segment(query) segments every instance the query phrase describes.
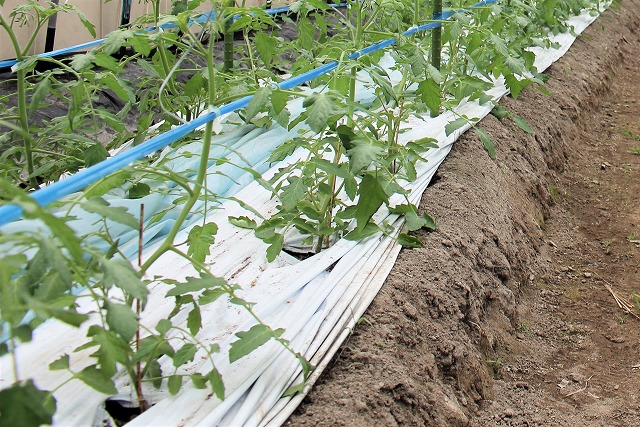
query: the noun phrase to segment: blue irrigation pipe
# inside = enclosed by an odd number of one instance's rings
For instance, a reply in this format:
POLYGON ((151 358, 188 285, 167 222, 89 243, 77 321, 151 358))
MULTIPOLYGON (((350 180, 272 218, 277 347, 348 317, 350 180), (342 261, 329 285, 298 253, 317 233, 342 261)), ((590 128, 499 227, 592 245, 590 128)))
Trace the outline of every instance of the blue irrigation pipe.
MULTIPOLYGON (((106 37, 88 42, 72 46, 51 51, 36 55, 37 57, 42 58, 56 57, 99 46, 105 43, 106 37)), ((200 15, 190 21, 191 24, 200 24, 215 18, 214 10, 200 15)), ((290 8, 287 6, 277 8, 265 9, 265 12, 270 15, 276 15, 289 12, 290 8)), ((0 61, 0 70, 2 69, 11 67, 18 62, 14 59, 0 61)), ((174 29, 178 27, 174 24, 168 23, 160 26, 159 29, 174 29)), ((339 4, 331 4, 328 6, 335 8, 342 7, 346 7, 347 3, 341 3, 339 4)), ((150 27, 145 29, 142 31, 150 32, 159 28, 157 27, 150 27)), ((124 23, 124 12, 123 14, 122 21, 124 23)), ((233 18, 237 19, 238 15, 233 18)))
MULTIPOLYGON (((135 161, 147 156, 187 135, 201 126, 223 115, 246 107, 254 95, 248 95, 216 109, 212 109, 207 113, 189 122, 176 127, 131 149, 78 172, 67 178, 56 182, 29 195, 41 206, 45 206, 84 188, 100 179, 129 165, 135 161)), ((274 89, 291 89, 330 72, 338 67, 339 61, 333 61, 322 66, 273 85, 274 89)), ((21 217, 22 211, 20 207, 12 204, 0 206, 0 227, 21 217)), ((348 59, 356 59, 367 54, 383 49, 398 42, 395 38, 390 38, 348 55, 348 59)), ((467 8, 451 11, 445 11, 438 21, 447 19, 457 12, 465 11, 497 2, 501 0, 484 0, 467 8)), ((406 30, 403 35, 408 36, 440 26, 440 22, 432 22, 406 30)))

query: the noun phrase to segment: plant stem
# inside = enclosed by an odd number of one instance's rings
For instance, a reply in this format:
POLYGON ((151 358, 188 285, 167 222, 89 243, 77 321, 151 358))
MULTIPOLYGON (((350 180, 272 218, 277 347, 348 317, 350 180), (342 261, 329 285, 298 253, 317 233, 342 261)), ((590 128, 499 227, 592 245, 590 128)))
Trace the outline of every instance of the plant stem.
MULTIPOLYGON (((224 70, 229 71, 233 69, 234 39, 234 33, 230 29, 233 22, 233 13, 226 20, 224 24, 224 70)), ((233 7, 235 3, 234 0, 228 0, 226 7, 233 7)), ((211 38, 210 45, 213 41, 211 38)), ((246 47, 249 47, 248 43, 246 47)))

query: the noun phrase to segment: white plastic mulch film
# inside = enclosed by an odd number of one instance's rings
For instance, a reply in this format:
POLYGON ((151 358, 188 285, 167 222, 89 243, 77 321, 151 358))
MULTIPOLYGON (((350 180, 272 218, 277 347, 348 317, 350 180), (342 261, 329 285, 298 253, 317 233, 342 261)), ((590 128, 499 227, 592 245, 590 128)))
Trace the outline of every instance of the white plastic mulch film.
MULTIPOLYGON (((401 248, 391 236, 377 235, 360 242, 341 240, 330 248, 302 261, 283 253, 271 264, 265 260, 265 244, 254 236, 252 231, 231 226, 226 218, 248 214, 237 201, 229 200, 207 214, 207 222, 215 222, 219 228, 209 261, 212 272, 240 286, 239 296, 256 304, 254 310, 269 327, 285 329, 284 338, 316 367, 302 393, 286 398, 280 397, 289 387, 302 381, 300 363, 278 343, 272 341, 231 365, 226 354, 236 332, 245 331, 255 324, 246 311, 221 299, 202 308, 202 329, 197 336, 203 344, 220 343, 221 351, 213 359, 225 382, 226 398, 221 402, 207 389, 196 389, 188 382, 175 397, 149 389, 146 394, 155 405, 126 425, 200 426, 281 425, 302 400, 382 286, 401 248)), ((216 137, 213 157, 230 157, 230 162, 221 166, 212 161, 207 188, 217 194, 235 198, 257 209, 265 217, 276 210, 277 201, 247 173, 233 164, 254 168, 269 179, 283 164, 271 166, 267 163, 271 150, 298 133, 298 128, 288 131, 277 126, 267 129, 246 125, 231 125, 228 117, 221 134, 216 137)), ((482 118, 491 111, 492 102, 481 106, 474 102, 459 104, 455 113, 447 112, 435 118, 412 118, 399 138, 404 142, 430 137, 438 141, 439 148, 431 150, 426 155, 428 162, 417 164, 418 180, 407 185, 410 201, 417 205, 430 180, 456 140, 469 126, 446 137, 445 125, 460 116, 482 118)), ((61 378, 47 368, 49 364, 86 341, 86 329, 76 329, 57 322, 47 322, 36 329, 33 341, 18 348, 18 358, 24 371, 40 388, 53 389, 61 383, 61 378)), ((54 421, 59 426, 104 425, 100 408, 106 397, 78 381, 70 381, 54 393, 59 406, 54 421)), ((125 206, 133 213, 139 212, 139 204, 144 203, 146 216, 171 208, 180 194, 167 185, 163 190, 138 200, 129 200, 124 193, 113 192, 106 197, 113 206, 125 206)), ((164 298, 169 286, 154 281, 150 286, 149 299, 141 321, 151 329, 175 307, 172 298, 164 298)), ((157 261, 147 275, 181 280, 195 274, 193 266, 174 254, 170 252, 157 261)), ((171 158, 168 164, 174 170, 187 173, 198 163, 199 142, 195 142, 175 151, 165 150, 161 156, 171 158)), ((567 32, 550 38, 561 46, 556 49, 534 48, 537 69, 542 71, 563 55, 576 38, 567 32)), ((169 211, 162 220, 145 229, 145 246, 152 249, 156 240, 168 231, 178 212, 169 211)), ((138 234, 114 223, 110 233, 123 244, 124 253, 132 257, 136 254, 138 234)), ((577 35, 597 18, 591 12, 569 19, 577 35)), ((70 224, 80 231, 98 219, 75 207, 76 222, 70 224)), ((192 365, 182 373, 208 372, 211 368, 203 354, 197 353, 192 365)), ((9 357, 0 359, 0 389, 12 383, 9 357)), ((398 234, 404 222, 383 207, 374 218, 394 225, 398 234)), ((73 353, 74 366, 91 365, 90 351, 73 353)), ((509 92, 500 78, 489 93, 496 101, 509 92)), ((19 221, 2 228, 3 233, 38 225, 27 221, 19 221)), ((360 100, 364 102, 373 95, 364 78, 359 87, 360 100)), ((391 69, 394 61, 386 54, 380 63, 393 79, 398 76, 391 69)), ((131 401, 130 386, 123 377, 116 385, 127 394, 118 397, 131 401)), ((201 205, 188 221, 192 225, 202 221, 201 205)), ((293 116, 301 109, 301 99, 288 103, 293 116)), ((295 162, 303 153, 295 153, 284 162, 295 162)), ((166 360, 163 371, 172 372, 171 360, 166 360)), ((181 313, 174 321, 186 323, 186 313, 181 313)), ((183 241, 191 227, 187 227, 176 240, 183 241)))

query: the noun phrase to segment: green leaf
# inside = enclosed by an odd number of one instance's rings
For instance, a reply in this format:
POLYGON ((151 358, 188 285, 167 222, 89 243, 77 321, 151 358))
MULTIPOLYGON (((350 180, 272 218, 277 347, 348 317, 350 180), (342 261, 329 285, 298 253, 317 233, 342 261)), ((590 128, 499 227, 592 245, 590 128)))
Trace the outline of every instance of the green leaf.
POLYGON ((107 159, 109 155, 108 151, 99 143, 90 146, 83 151, 83 154, 85 167, 91 166, 101 162, 107 159))
POLYGON ((284 333, 284 329, 273 330, 264 324, 256 324, 247 331, 237 333, 238 340, 234 341, 231 345, 229 351, 229 361, 232 363, 251 353, 261 346, 263 345, 273 338, 278 338, 284 333))
POLYGON ((272 106, 275 112, 279 114, 283 111, 289 97, 289 96, 286 92, 279 90, 274 90, 271 94, 271 100, 272 106))
POLYGON ((56 399, 47 391, 41 390, 36 387, 31 379, 21 384, 16 383, 7 388, 0 391, 0 427, 37 427, 41 425, 49 425, 53 423, 53 416, 56 411, 56 399))
POLYGON ((235 217, 229 216, 228 219, 231 224, 241 228, 250 229, 255 229, 257 226, 257 222, 251 219, 246 216, 235 217))
POLYGON ((289 184, 283 188, 281 192, 278 196, 282 203, 282 209, 287 212, 293 210, 306 194, 308 187, 303 178, 294 176, 288 178, 289 184))
POLYGON ((211 372, 207 376, 212 388, 212 390, 218 399, 224 400, 225 396, 225 389, 222 377, 217 369, 214 367, 211 372))
POLYGON ((101 52, 97 52, 93 58, 93 62, 100 67, 106 69, 115 73, 119 73, 119 65, 117 61, 111 56, 105 54, 101 52))
POLYGON ((202 93, 203 89, 205 89, 207 85, 207 81, 202 74, 197 74, 193 75, 186 83, 184 87, 184 94, 187 96, 192 98, 202 93))
POLYGON ((193 361, 193 359, 197 351, 197 347, 191 343, 187 343, 182 347, 178 350, 176 352, 173 357, 173 365, 177 368, 185 364, 185 363, 193 361))
POLYGON ((161 388, 162 382, 162 369, 160 364, 157 359, 153 359, 147 363, 147 372, 146 374, 147 378, 151 379, 152 385, 157 389, 161 388))
POLYGON ((445 131, 447 137, 457 130, 468 124, 468 120, 462 117, 448 123, 445 127, 445 131))
POLYGON ((137 34, 129 39, 129 43, 134 50, 144 56, 148 56, 151 52, 151 45, 148 38, 146 34, 137 34))
POLYGON ((284 235, 280 234, 276 234, 269 238, 264 240, 265 242, 270 244, 266 251, 266 257, 268 262, 273 262, 282 250, 284 246, 284 235))
POLYGON ((491 114, 494 116, 498 119, 501 120, 509 116, 510 114, 508 110, 504 107, 500 105, 497 105, 492 109, 491 114))
POLYGON ((80 9, 74 7, 73 9, 75 14, 77 15, 80 20, 82 24, 88 31, 91 35, 91 36, 95 38, 96 36, 95 26, 92 24, 80 9))
POLYGON ((365 174, 360 185, 358 190, 359 198, 356 207, 355 218, 357 222, 356 231, 363 231, 370 220, 384 202, 388 201, 388 197, 380 183, 372 174, 365 174))
POLYGON ((333 98, 329 95, 325 93, 319 93, 308 96, 303 102, 303 107, 307 109, 307 115, 306 122, 314 132, 319 133, 323 131, 328 124, 330 118, 337 113, 337 107, 333 98))
POLYGON ((215 243, 215 235, 218 231, 218 227, 214 222, 204 224, 204 226, 197 225, 192 228, 189 232, 187 240, 188 248, 187 254, 200 262, 204 262, 206 257, 210 254, 210 247, 215 243))
POLYGON ((172 395, 176 395, 180 390, 182 386, 182 382, 183 380, 182 376, 178 375, 173 375, 168 378, 167 386, 168 386, 169 393, 172 395))
POLYGON ((90 387, 99 392, 108 395, 113 395, 117 394, 117 390, 113 381, 106 373, 92 365, 85 368, 81 371, 76 373, 74 376, 90 387))
POLYGON ((220 297, 228 293, 228 291, 222 288, 215 289, 206 289, 198 299, 198 304, 202 306, 211 303, 215 301, 220 297))
POLYGON ((95 57, 95 53, 90 51, 90 52, 82 54, 78 54, 74 55, 72 60, 71 60, 70 64, 73 69, 77 71, 81 71, 91 65, 95 57))
POLYGON ((113 376, 116 372, 117 364, 126 365, 132 351, 127 342, 114 333, 96 325, 92 325, 89 329, 87 335, 93 340, 84 346, 76 350, 98 346, 98 348, 91 356, 96 357, 103 373, 108 376, 113 376))
POLYGON ((194 304, 194 308, 189 312, 187 319, 187 327, 192 335, 196 335, 200 330, 202 326, 202 321, 201 314, 199 306, 194 304))
POLYGON ((81 203, 81 207, 87 212, 94 213, 118 223, 125 225, 133 229, 138 229, 139 225, 138 219, 130 213, 128 212, 127 208, 110 206, 109 203, 100 197, 95 197, 81 203))
POLYGON ((484 130, 479 128, 475 128, 474 131, 481 141, 484 147, 491 159, 496 159, 496 149, 492 139, 484 130))
POLYGON ((287 389, 282 395, 282 397, 289 397, 294 396, 302 392, 303 391, 306 384, 304 381, 300 383, 292 386, 287 389))
POLYGON ((49 364, 49 369, 52 370, 65 370, 69 369, 69 355, 65 354, 53 362, 49 364))
POLYGON ((255 117, 263 108, 269 101, 272 89, 269 87, 262 87, 255 93, 253 97, 249 102, 246 108, 245 113, 245 120, 249 121, 255 117))
POLYGON ((88 199, 101 196, 105 194, 109 191, 115 188, 120 186, 124 183, 130 178, 131 174, 128 170, 121 170, 102 179, 95 183, 90 185, 84 192, 83 196, 88 199))
POLYGON ((270 67, 274 57, 276 53, 277 43, 274 37, 271 36, 265 32, 260 31, 255 33, 254 40, 255 46, 257 51, 260 58, 264 63, 267 68, 270 67))
POLYGON ((139 182, 129 187, 128 195, 129 199, 138 199, 146 196, 151 193, 151 189, 149 185, 145 183, 139 182))
POLYGON ((207 378, 202 375, 202 374, 197 373, 195 374, 190 375, 190 378, 194 386, 194 388, 199 389, 204 389, 206 388, 207 378))
POLYGON ((126 29, 119 29, 109 33, 105 38, 105 40, 100 50, 109 55, 114 53, 120 49, 124 45, 128 39, 134 35, 133 31, 126 29))
POLYGON ((384 147, 380 145, 371 143, 366 140, 358 139, 351 141, 352 147, 346 153, 349 159, 349 165, 352 173, 356 174, 376 160, 380 157, 384 155, 386 151, 384 147))
POLYGON ((142 301, 146 301, 148 291, 141 279, 139 275, 127 261, 120 259, 115 259, 104 262, 102 265, 104 273, 104 281, 107 286, 115 286, 123 290, 129 295, 142 301))
POLYGON ((49 78, 45 76, 41 81, 37 83, 31 99, 29 103, 29 109, 28 114, 30 118, 36 110, 42 107, 42 104, 45 98, 45 96, 51 92, 51 83, 49 78))
POLYGON ((506 84, 510 91, 513 98, 517 98, 523 89, 530 85, 532 83, 529 79, 524 79, 520 80, 512 74, 508 73, 509 74, 505 74, 505 78, 506 84))
POLYGON ((115 75, 110 72, 106 72, 98 74, 98 81, 106 86, 114 92, 122 101, 127 102, 135 103, 136 99, 135 94, 125 81, 118 79, 115 75))
POLYGON ((422 101, 426 104, 430 111, 436 114, 439 113, 442 101, 441 91, 438 83, 432 79, 428 79, 420 82, 416 91, 417 94, 420 95, 422 101))
POLYGON ((166 334, 173 326, 170 320, 166 319, 161 319, 157 324, 155 329, 162 335, 160 336, 165 336, 166 334))
POLYGON ((513 115, 512 114, 511 118, 518 127, 525 132, 529 134, 534 134, 534 132, 527 121, 519 116, 513 115))
POLYGON ((192 277, 187 277, 185 283, 176 283, 174 288, 167 292, 166 297, 179 296, 188 293, 197 292, 204 289, 219 288, 224 287, 227 283, 225 279, 208 275, 204 275, 200 278, 192 277))
POLYGON ((404 247, 414 248, 418 248, 423 247, 423 244, 421 240, 415 236, 411 236, 411 235, 405 233, 401 233, 397 238, 397 242, 403 246, 404 247))
POLYGON ((29 342, 32 340, 32 334, 33 330, 31 326, 27 324, 23 324, 13 328, 13 335, 19 339, 20 341, 24 343, 29 342))
POLYGON ((130 341, 136 333, 138 329, 138 320, 136 315, 128 305, 118 304, 108 301, 107 302, 106 307, 107 311, 106 318, 107 323, 111 329, 120 335, 125 341, 130 341))

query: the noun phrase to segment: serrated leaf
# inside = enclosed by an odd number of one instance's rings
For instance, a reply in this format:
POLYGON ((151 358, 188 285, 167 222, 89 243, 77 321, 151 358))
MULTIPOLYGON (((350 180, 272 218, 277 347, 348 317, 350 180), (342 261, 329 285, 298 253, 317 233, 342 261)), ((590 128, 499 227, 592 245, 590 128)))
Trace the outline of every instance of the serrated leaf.
POLYGON ((87 212, 94 213, 118 223, 125 225, 133 229, 138 229, 139 225, 139 221, 124 207, 120 207, 110 206, 107 201, 100 197, 95 197, 81 203, 81 207, 87 212))
POLYGON ((106 321, 110 328, 122 337, 125 341, 130 341, 136 333, 138 329, 138 320, 136 315, 128 305, 119 304, 108 301, 106 305, 107 312, 106 317, 106 321))
POLYGON ((197 351, 197 347, 193 344, 187 343, 179 349, 176 352, 173 357, 173 365, 177 368, 185 364, 185 363, 193 361, 193 359, 197 351))
POLYGON ((141 280, 139 275, 127 261, 119 259, 114 259, 103 263, 104 281, 107 286, 115 286, 123 290, 129 295, 142 301, 145 301, 148 293, 148 290, 141 280))
POLYGON ((274 111, 279 115, 283 110, 287 103, 289 96, 286 92, 279 90, 274 90, 271 94, 271 103, 274 111))
POLYGON ((101 52, 96 52, 94 56, 93 61, 96 65, 102 68, 106 69, 115 73, 118 73, 119 69, 119 65, 117 61, 111 56, 105 54, 101 52))
POLYGON ((53 416, 56 411, 56 400, 50 392, 38 389, 31 379, 23 383, 16 383, 0 391, 0 427, 13 427, 17 426, 32 427, 37 427, 41 425, 49 425, 53 423, 53 416))
POLYGON ((439 113, 442 101, 440 87, 437 82, 432 79, 428 79, 420 82, 416 91, 416 93, 420 95, 422 101, 426 104, 430 111, 435 114, 439 113))
POLYGON ((222 296, 229 292, 222 288, 215 289, 206 289, 198 299, 198 304, 202 306, 211 303, 215 301, 222 296))
POLYGON ((98 74, 98 81, 106 86, 114 92, 122 101, 126 102, 135 103, 136 99, 134 92, 132 90, 124 80, 118 79, 115 75, 110 72, 107 72, 98 74))
POLYGON ((484 147, 491 159, 496 159, 496 149, 492 139, 490 137, 485 130, 479 128, 475 128, 474 131, 481 141, 484 147))
POLYGON ((92 341, 86 345, 74 350, 79 351, 84 348, 92 347, 97 345, 98 349, 91 355, 97 358, 100 367, 103 373, 108 376, 113 376, 116 372, 117 363, 124 365, 126 364, 131 352, 128 343, 111 331, 106 330, 93 324, 89 329, 87 335, 91 337, 92 341))
POLYGON ((161 319, 157 324, 155 329, 164 337, 166 334, 173 326, 170 320, 166 319, 161 319))
POLYGON ((355 217, 357 224, 355 231, 363 231, 372 217, 377 211, 383 203, 387 201, 388 197, 378 180, 372 174, 366 174, 363 178, 358 190, 359 198, 356 206, 355 217))
POLYGON ((76 373, 74 376, 90 387, 99 392, 108 395, 113 395, 117 394, 117 390, 113 381, 107 374, 93 366, 88 366, 81 371, 76 373))
POLYGON ((445 132, 447 136, 451 135, 454 132, 459 129, 468 124, 468 120, 464 118, 460 118, 448 123, 445 127, 445 132))
POLYGON ((148 56, 151 52, 151 45, 148 38, 145 34, 137 34, 129 39, 129 43, 134 50, 144 56, 148 56))
POLYGON ((37 83, 31 99, 29 103, 29 108, 28 115, 32 116, 34 112, 38 109, 42 107, 42 103, 44 100, 46 95, 51 92, 51 82, 49 78, 45 76, 41 81, 37 83))
POLYGON ((171 395, 176 395, 180 390, 182 386, 182 382, 183 380, 182 376, 178 375, 173 375, 169 377, 167 382, 168 390, 171 395))
POLYGON ((307 117, 305 121, 310 127, 312 131, 319 133, 323 131, 328 124, 329 118, 333 116, 337 113, 337 107, 333 98, 329 95, 325 93, 318 93, 305 98, 303 105, 307 110, 307 117))
POLYGON ((167 292, 166 297, 179 296, 188 293, 197 292, 204 289, 219 288, 224 286, 228 283, 222 278, 205 275, 199 278, 193 277, 187 277, 185 283, 176 283, 174 288, 167 292))
POLYGON ((53 362, 52 361, 49 365, 49 369, 52 370, 65 370, 69 369, 69 355, 65 354, 53 362))
POLYGON ((289 184, 285 187, 284 187, 278 196, 282 203, 282 209, 285 211, 292 211, 304 197, 308 189, 304 179, 299 177, 288 177, 289 184))
POLYGON ((187 319, 187 327, 192 335, 196 335, 202 327, 202 321, 200 309, 198 305, 194 305, 194 307, 189 313, 187 319))
POLYGON ((120 49, 126 42, 128 38, 132 37, 134 35, 133 31, 126 29, 118 29, 110 33, 105 37, 104 42, 100 50, 109 55, 114 53, 120 49))
POLYGON ((380 157, 384 155, 386 150, 383 146, 371 143, 369 141, 356 139, 356 140, 351 141, 352 147, 346 153, 349 159, 349 165, 352 173, 356 174, 365 168, 380 157))
POLYGON ((212 388, 212 390, 218 399, 224 400, 225 396, 225 389, 222 377, 217 369, 214 367, 211 372, 207 376, 212 388))
POLYGON ((284 333, 284 329, 273 330, 264 324, 256 324, 247 331, 237 333, 235 337, 239 338, 231 344, 229 351, 229 360, 231 364, 254 351, 258 348, 266 343, 273 338, 279 337, 284 333))
POLYGON ((411 235, 405 233, 401 233, 397 238, 397 242, 400 244, 404 247, 414 248, 418 248, 423 247, 423 244, 421 240, 415 236, 411 236, 411 235))
POLYGON ((264 107, 269 101, 272 90, 270 87, 263 87, 258 89, 248 104, 245 111, 245 120, 249 121, 255 117, 264 107))
POLYGON ((265 239, 265 242, 270 244, 266 251, 266 257, 269 262, 273 262, 282 250, 284 246, 284 236, 281 234, 276 234, 269 239, 265 239))
POLYGON ((188 247, 187 254, 193 257, 196 261, 203 262, 210 253, 210 249, 215 241, 215 235, 218 230, 217 224, 212 222, 204 224, 204 226, 196 225, 189 232, 187 242, 188 247))
POLYGON ((534 132, 527 121, 519 116, 513 115, 512 114, 511 118, 518 127, 525 132, 529 134, 534 134, 534 132))
POLYGON ((102 179, 95 183, 90 185, 84 192, 83 196, 88 199, 101 196, 105 194, 112 189, 120 186, 124 183, 130 178, 131 174, 128 170, 121 170, 102 179))
POLYGON ((208 381, 206 377, 205 378, 202 374, 196 373, 198 374, 194 374, 190 375, 190 378, 194 386, 194 388, 198 389, 202 389, 206 388, 207 381, 208 381))
POLYGON ((285 390, 285 391, 282 395, 283 399, 285 397, 291 397, 296 395, 300 393, 304 390, 305 385, 305 381, 300 383, 292 386, 285 390))
POLYGON ((497 118, 497 119, 501 120, 510 115, 509 111, 504 107, 500 105, 496 105, 491 111, 491 114, 497 118))
POLYGON ((101 162, 105 160, 109 155, 107 151, 100 143, 97 143, 91 146, 90 146, 83 151, 83 153, 85 168, 101 162))
POLYGON ((128 193, 128 199, 138 199, 146 196, 150 194, 151 190, 150 186, 146 183, 138 182, 130 187, 128 193))
POLYGON ((251 219, 246 216, 235 217, 229 216, 228 219, 231 224, 241 228, 250 229, 255 229, 257 226, 257 222, 251 219))
POLYGON ((157 389, 161 388, 162 382, 162 369, 160 364, 157 359, 153 359, 147 363, 146 370, 146 376, 150 379, 153 386, 157 389))
POLYGON ((276 55, 277 42, 274 37, 271 36, 265 32, 260 31, 255 33, 254 40, 255 46, 257 51, 260 58, 264 63, 267 68, 271 66, 275 53, 276 55))
POLYGON ((206 88, 207 82, 203 75, 198 73, 193 75, 186 83, 184 87, 184 94, 189 97, 194 97, 202 92, 206 88))

